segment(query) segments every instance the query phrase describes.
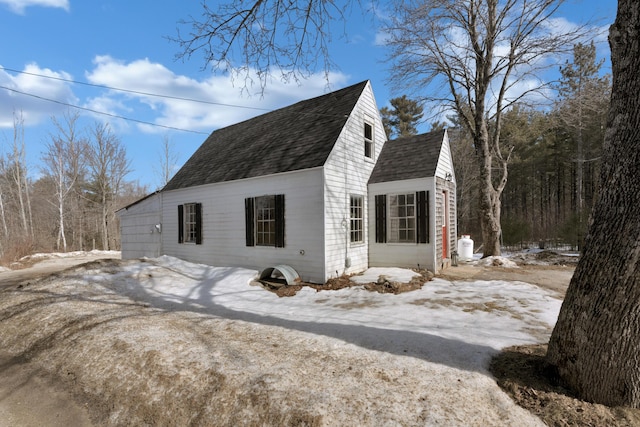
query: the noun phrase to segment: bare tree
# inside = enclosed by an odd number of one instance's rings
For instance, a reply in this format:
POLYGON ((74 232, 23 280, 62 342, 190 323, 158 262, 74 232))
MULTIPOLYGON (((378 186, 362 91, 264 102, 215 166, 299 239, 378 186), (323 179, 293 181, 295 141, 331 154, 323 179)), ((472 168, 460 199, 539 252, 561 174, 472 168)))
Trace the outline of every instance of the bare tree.
POLYGON ((85 138, 78 133, 77 122, 79 117, 77 113, 65 113, 63 123, 52 117, 53 123, 59 133, 50 135, 51 140, 46 146, 46 151, 43 156, 44 172, 50 176, 55 185, 55 203, 58 215, 58 229, 56 247, 67 252, 67 243, 65 225, 69 211, 66 201, 69 194, 77 188, 78 180, 82 174, 84 166, 87 142, 85 138))
POLYGON ((0 159, 0 219, 2 223, 2 237, 0 240, 0 259, 3 255, 5 250, 5 246, 3 242, 6 242, 9 236, 9 229, 7 223, 6 213, 5 206, 5 180, 6 172, 4 159, 3 155, 0 159))
POLYGON ((640 73, 640 4, 635 0, 619 0, 617 17, 609 32, 613 80, 611 101, 608 119, 600 180, 601 192, 593 211, 583 253, 570 284, 549 344, 547 359, 567 385, 584 399, 612 406, 626 406, 640 408, 640 273, 640 218, 638 208, 640 204, 640 133, 640 73))
POLYGON ((581 28, 567 31, 551 30, 551 19, 564 0, 535 0, 524 2, 517 0, 423 0, 396 2, 392 20, 387 28, 390 57, 394 60, 392 81, 422 89, 426 101, 455 112, 473 139, 480 165, 479 206, 483 238, 483 255, 500 255, 501 217, 501 196, 508 179, 508 163, 513 148, 501 140, 502 115, 516 102, 524 102, 528 95, 543 88, 546 83, 535 77, 548 63, 546 59, 567 51, 585 32, 581 28), (525 82, 528 89, 518 91, 518 85, 525 82))
POLYGON ((169 137, 166 134, 163 138, 162 143, 161 150, 159 154, 159 170, 155 170, 160 179, 160 183, 159 187, 161 188, 165 186, 173 176, 178 160, 178 154, 174 149, 174 145, 169 137))
POLYGON ((109 250, 113 247, 111 240, 112 234, 116 234, 115 219, 115 209, 117 198, 125 177, 130 171, 130 163, 127 159, 125 150, 120 141, 112 132, 108 124, 96 123, 91 132, 92 136, 88 150, 88 162, 91 178, 90 187, 94 201, 100 209, 100 233, 103 250, 109 250))
POLYGON ((25 156, 26 156, 24 134, 24 120, 22 114, 14 114, 14 133, 11 162, 12 162, 10 170, 15 192, 19 205, 19 213, 21 220, 21 224, 24 238, 29 239, 33 238, 32 230, 31 205, 29 194, 28 179, 27 177, 28 173, 25 156))
POLYGON ((211 66, 226 71, 244 71, 245 77, 250 79, 253 71, 263 89, 274 71, 280 72, 283 79, 288 80, 307 76, 320 65, 327 76, 333 65, 329 52, 329 47, 332 40, 331 23, 342 22, 346 25, 345 17, 352 6, 350 2, 340 2, 333 0, 278 1, 258 0, 238 0, 218 4, 216 9, 211 9, 204 0, 202 16, 181 21, 182 25, 191 26, 190 31, 186 34, 179 33, 174 40, 179 43, 181 50, 177 57, 188 60, 196 52, 203 54, 205 67, 211 66))

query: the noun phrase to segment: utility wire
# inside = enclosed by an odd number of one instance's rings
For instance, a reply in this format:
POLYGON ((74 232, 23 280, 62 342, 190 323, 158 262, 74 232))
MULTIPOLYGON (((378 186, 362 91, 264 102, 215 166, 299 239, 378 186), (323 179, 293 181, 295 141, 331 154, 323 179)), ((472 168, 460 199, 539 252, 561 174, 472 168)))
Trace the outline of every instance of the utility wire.
POLYGON ((137 119, 130 118, 114 114, 79 106, 65 102, 56 100, 25 92, 4 86, 0 86, 0 89, 4 89, 16 93, 27 96, 73 108, 111 117, 148 125, 167 129, 204 135, 208 135, 209 133, 162 125, 137 119))
POLYGON ((22 71, 0 66, 0 69, 16 73, 28 75, 36 77, 44 78, 71 83, 75 84, 104 89, 123 92, 146 96, 147 96, 177 100, 213 105, 236 108, 249 109, 263 111, 271 111, 270 109, 255 107, 223 103, 168 95, 164 95, 146 92, 127 89, 112 87, 104 85, 95 84, 57 77, 22 71))
MULTIPOLYGON (((122 92, 145 96, 177 100, 204 104, 235 108, 240 108, 254 110, 271 112, 271 109, 231 104, 221 103, 190 98, 157 94, 146 92, 113 87, 95 84, 57 77, 17 70, 8 67, 0 66, 1 70, 43 78, 81 85, 122 92)), ((167 129, 193 133, 197 134, 208 135, 209 133, 162 125, 141 120, 95 110, 56 100, 21 91, 4 86, 0 86, 3 89, 42 100, 97 114, 148 125, 167 129)), ((337 117, 333 114, 325 114, 316 112, 310 113, 301 111, 297 114, 304 115, 312 115, 330 117, 337 117)), ((348 118, 348 114, 343 116, 348 118)))

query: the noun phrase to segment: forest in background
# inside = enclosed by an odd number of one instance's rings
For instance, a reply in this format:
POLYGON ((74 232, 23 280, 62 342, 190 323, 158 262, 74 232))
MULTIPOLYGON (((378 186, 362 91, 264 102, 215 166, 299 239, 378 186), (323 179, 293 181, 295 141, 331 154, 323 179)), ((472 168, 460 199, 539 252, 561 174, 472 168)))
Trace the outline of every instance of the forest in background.
MULTIPOLYGON (((559 81, 551 87, 554 98, 544 105, 519 104, 505 113, 502 123, 501 146, 510 157, 508 180, 502 199, 502 245, 514 249, 530 247, 550 248, 569 247, 580 250, 592 207, 598 191, 600 162, 611 89, 610 76, 602 73, 602 62, 597 61, 595 45, 578 45, 574 47, 574 59, 561 68, 559 81)), ((41 159, 44 166, 39 171, 29 170, 26 160, 25 132, 20 113, 15 113, 13 139, 5 153, 0 153, 0 264, 7 264, 33 252, 120 249, 119 225, 115 211, 149 193, 149 188, 125 179, 130 168, 125 148, 108 124, 96 123, 89 129, 78 129, 78 114, 68 113, 60 118, 52 118, 56 131, 52 134, 41 159)), ((478 156, 471 139, 457 123, 456 117, 450 117, 448 127, 458 188, 458 233, 472 235, 479 243, 481 234, 478 217, 478 156)), ((422 105, 404 96, 390 101, 393 108, 383 107, 380 112, 390 138, 417 133, 416 123, 422 119, 422 105)), ((162 181, 167 182, 174 167, 175 156, 166 138, 160 152, 162 181)), ((432 129, 444 127, 445 123, 433 123, 432 129)))
MULTIPOLYGON (((574 48, 573 62, 567 62, 560 70, 560 80, 552 86, 555 96, 550 107, 520 104, 505 113, 502 123, 501 145, 510 157, 508 179, 502 198, 502 246, 508 249, 522 249, 532 247, 581 249, 587 228, 589 216, 599 189, 599 174, 611 89, 610 75, 601 73, 603 62, 596 60, 596 49, 594 45, 576 44, 574 48)), ((474 164, 478 159, 471 141, 451 117, 454 126, 449 129, 458 189, 458 233, 478 236, 477 241, 481 242, 478 215, 478 166, 474 164)))

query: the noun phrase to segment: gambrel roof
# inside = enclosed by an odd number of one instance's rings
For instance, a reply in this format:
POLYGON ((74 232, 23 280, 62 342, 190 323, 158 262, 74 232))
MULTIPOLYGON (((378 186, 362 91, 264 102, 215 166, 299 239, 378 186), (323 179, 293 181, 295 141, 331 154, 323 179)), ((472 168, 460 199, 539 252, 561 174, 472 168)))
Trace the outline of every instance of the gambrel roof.
POLYGON ((359 99, 368 82, 364 81, 349 87, 314 98, 303 101, 215 131, 205 141, 162 190, 172 190, 200 185, 268 175, 323 166, 332 150, 349 116, 359 99))
POLYGON ((436 171, 446 130, 439 130, 423 134, 399 138, 385 143, 369 180, 369 184, 376 183, 420 178, 433 177, 436 171))

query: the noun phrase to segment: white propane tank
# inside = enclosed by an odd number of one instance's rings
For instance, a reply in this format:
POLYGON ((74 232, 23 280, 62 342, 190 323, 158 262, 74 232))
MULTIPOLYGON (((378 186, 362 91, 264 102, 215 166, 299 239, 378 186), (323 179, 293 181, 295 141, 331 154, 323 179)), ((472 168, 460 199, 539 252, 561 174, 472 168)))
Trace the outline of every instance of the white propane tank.
POLYGON ((468 261, 472 260, 473 256, 473 246, 474 242, 469 235, 462 235, 458 242, 458 250, 459 260, 464 261, 468 261))

